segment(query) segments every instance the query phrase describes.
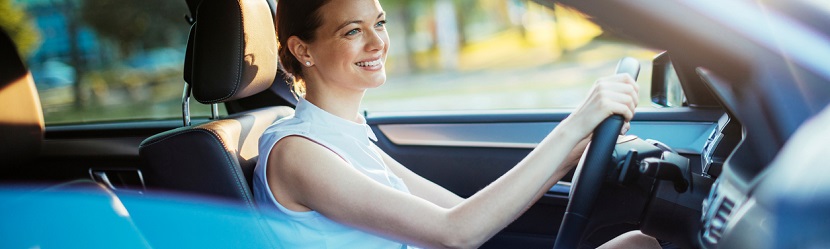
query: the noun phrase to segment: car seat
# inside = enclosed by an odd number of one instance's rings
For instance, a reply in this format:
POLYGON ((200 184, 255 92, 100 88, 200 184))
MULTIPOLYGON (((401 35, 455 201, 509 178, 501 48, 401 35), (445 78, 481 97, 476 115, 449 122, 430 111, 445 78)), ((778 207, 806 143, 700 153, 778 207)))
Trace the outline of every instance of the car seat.
MULTIPOLYGON (((287 106, 270 106, 247 111, 195 125, 189 125, 188 110, 184 108, 185 126, 152 136, 141 143, 139 153, 144 165, 143 172, 148 191, 160 190, 173 191, 227 199, 253 208, 251 177, 258 158, 258 139, 268 126, 279 119, 293 114, 293 109, 287 106)), ((203 1, 198 7, 188 43, 184 77, 187 82, 183 99, 186 106, 191 87, 193 97, 201 103, 215 105, 251 96, 269 88, 277 78, 278 68, 277 43, 272 8, 266 0, 231 0, 227 1, 203 1)))
POLYGON ((39 97, 31 74, 20 58, 16 47, 7 32, 0 27, 0 68, 0 155, 2 168, 7 171, 16 170, 25 165, 34 161, 40 152, 44 136, 44 120, 39 97))

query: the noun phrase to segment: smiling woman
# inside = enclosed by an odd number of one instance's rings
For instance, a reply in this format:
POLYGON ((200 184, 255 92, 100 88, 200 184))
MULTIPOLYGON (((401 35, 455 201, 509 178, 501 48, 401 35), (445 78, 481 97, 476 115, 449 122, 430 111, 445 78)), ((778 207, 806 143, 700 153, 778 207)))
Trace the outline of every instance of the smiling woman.
POLYGON ((253 190, 257 205, 277 217, 269 223, 285 247, 319 247, 402 248, 411 245, 430 247, 478 247, 514 220, 532 205, 573 167, 585 147, 588 135, 598 123, 613 114, 620 114, 627 121, 633 117, 639 89, 630 75, 622 74, 600 78, 587 98, 571 117, 564 120, 540 143, 534 152, 490 185, 465 199, 418 175, 399 163, 376 145, 377 136, 358 112, 365 92, 386 83, 386 61, 390 43, 385 24, 387 15, 377 0, 333 0, 325 1, 281 0, 277 8, 277 24, 280 59, 291 83, 304 86, 305 92, 297 92, 299 99, 294 116, 276 122, 266 130, 259 141, 260 158, 254 171, 253 190))

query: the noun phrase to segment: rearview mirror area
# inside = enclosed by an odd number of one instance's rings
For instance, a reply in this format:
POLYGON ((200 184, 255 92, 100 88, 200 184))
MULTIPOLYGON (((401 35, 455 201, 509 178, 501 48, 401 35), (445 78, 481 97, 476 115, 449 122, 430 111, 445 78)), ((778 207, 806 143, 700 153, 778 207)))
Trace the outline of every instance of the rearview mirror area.
POLYGON ((686 98, 677 73, 667 52, 662 52, 653 58, 653 63, 651 93, 651 100, 654 105, 658 107, 675 107, 688 106, 688 102, 686 98))

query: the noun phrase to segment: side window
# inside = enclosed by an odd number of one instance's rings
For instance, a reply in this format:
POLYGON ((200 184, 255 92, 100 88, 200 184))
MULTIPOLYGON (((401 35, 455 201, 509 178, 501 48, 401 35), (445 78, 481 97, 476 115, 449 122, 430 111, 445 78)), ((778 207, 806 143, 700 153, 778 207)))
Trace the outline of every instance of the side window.
MULTIPOLYGON (((182 75, 185 50, 189 26, 183 17, 188 12, 185 1, 163 0, 126 1, 120 0, 89 0, 21 1, 11 0, 10 14, 18 17, 16 26, 18 30, 26 30, 17 42, 34 78, 40 97, 47 125, 54 124, 166 119, 181 118, 181 99, 184 81, 182 75)), ((192 116, 208 116, 211 108, 197 103, 192 105, 192 116)))
POLYGON ((381 0, 388 17, 388 29, 391 45, 387 63, 387 81, 385 85, 367 92, 363 108, 369 111, 495 110, 514 109, 563 108, 575 107, 586 97, 590 88, 599 77, 613 74, 617 62, 624 56, 634 57, 641 62, 642 67, 638 82, 641 86, 641 107, 650 107, 651 61, 660 51, 638 46, 611 34, 590 21, 588 17, 574 10, 557 5, 553 8, 528 0, 450 0, 416 1, 381 0))

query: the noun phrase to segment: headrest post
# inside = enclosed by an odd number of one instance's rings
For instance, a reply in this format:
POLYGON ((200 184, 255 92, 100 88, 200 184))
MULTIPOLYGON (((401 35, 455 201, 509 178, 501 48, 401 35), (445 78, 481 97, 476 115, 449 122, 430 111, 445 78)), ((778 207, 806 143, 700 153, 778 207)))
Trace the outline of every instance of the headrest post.
POLYGON ((185 126, 190 126, 191 124, 190 108, 189 107, 191 91, 192 91, 192 87, 189 83, 185 83, 183 92, 182 101, 183 124, 185 126))
POLYGON ((219 118, 218 103, 215 103, 211 104, 211 120, 216 120, 219 118))

